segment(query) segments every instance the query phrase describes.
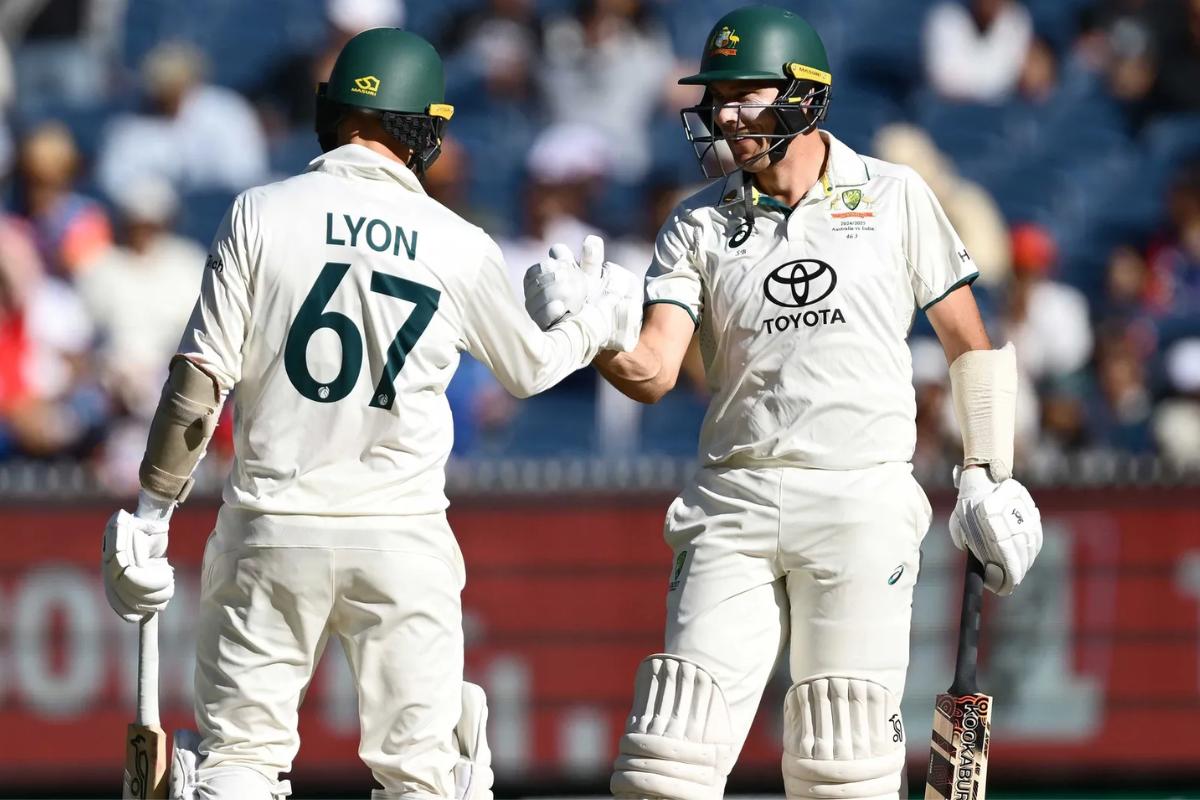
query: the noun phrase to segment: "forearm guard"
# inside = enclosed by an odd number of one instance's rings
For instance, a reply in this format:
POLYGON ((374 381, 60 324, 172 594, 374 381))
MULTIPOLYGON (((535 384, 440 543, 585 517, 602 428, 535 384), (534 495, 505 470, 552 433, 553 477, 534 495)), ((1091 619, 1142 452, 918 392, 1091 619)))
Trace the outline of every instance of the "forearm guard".
POLYGON ((193 485, 192 473, 203 456, 217 423, 221 402, 221 395, 217 382, 207 373, 184 357, 177 356, 171 361, 170 370, 149 433, 146 451, 140 466, 139 476, 142 488, 182 503, 193 485))
POLYGON ((1000 482, 1011 477, 1014 452, 1017 376, 1015 350, 1011 342, 998 350, 984 350, 968 351, 957 358, 950 367, 950 378, 955 410, 962 434, 964 450, 964 466, 979 465, 987 467, 993 481, 1000 482))

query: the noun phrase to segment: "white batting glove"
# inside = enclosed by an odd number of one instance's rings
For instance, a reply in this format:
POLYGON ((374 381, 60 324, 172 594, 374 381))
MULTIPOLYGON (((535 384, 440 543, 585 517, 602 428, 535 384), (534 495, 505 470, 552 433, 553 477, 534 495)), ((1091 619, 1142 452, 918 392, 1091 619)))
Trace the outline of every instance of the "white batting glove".
POLYGON ((534 311, 529 305, 532 297, 533 305, 546 308, 542 315, 548 319, 552 312, 565 307, 564 318, 578 312, 586 304, 598 304, 612 317, 612 334, 600 349, 628 351, 636 347, 641 328, 642 314, 642 285, 635 275, 619 265, 604 260, 604 242, 599 236, 591 235, 585 238, 580 259, 577 263, 570 248, 563 244, 555 244, 550 251, 552 267, 537 265, 526 274, 527 307, 533 317, 534 311), (583 278, 582 292, 572 278, 560 276, 567 263, 578 264, 577 271, 583 278), (536 291, 543 286, 542 294, 531 294, 531 279, 536 291), (556 276, 552 279, 548 277, 551 272, 556 276), (562 305, 553 305, 556 299, 562 305))
POLYGON ((633 273, 618 264, 604 260, 604 241, 596 236, 589 236, 584 240, 581 268, 591 283, 599 276, 600 292, 596 300, 610 309, 613 322, 612 335, 602 349, 628 352, 636 347, 640 335, 643 307, 643 290, 641 282, 633 273))
POLYGON ((997 595, 1009 595, 1021 583, 1042 547, 1043 534, 1039 510, 1025 487, 1011 478, 996 484, 983 467, 961 470, 955 467, 954 478, 959 493, 949 526, 954 544, 960 549, 968 548, 985 566, 985 586, 997 595))
POLYGON ((588 298, 588 286, 586 278, 575 261, 574 257, 564 245, 555 245, 548 256, 526 271, 523 281, 525 307, 530 316, 542 330, 547 330, 556 324, 581 310, 588 298), (555 254, 565 251, 565 256, 555 254))
POLYGON ((156 519, 149 519, 120 510, 109 519, 104 532, 102 566, 106 596, 112 609, 128 622, 139 622, 145 615, 162 611, 174 594, 174 573, 166 557, 168 538, 169 512, 156 519))

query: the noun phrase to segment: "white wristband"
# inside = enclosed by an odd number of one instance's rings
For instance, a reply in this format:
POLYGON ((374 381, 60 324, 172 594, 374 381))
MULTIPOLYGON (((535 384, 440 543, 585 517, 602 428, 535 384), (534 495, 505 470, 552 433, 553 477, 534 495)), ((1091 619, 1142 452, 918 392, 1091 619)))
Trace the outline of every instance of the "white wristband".
POLYGON ((165 521, 169 519, 173 512, 176 503, 174 499, 165 497, 147 489, 143 488, 139 491, 137 508, 134 515, 140 519, 151 521, 165 521))

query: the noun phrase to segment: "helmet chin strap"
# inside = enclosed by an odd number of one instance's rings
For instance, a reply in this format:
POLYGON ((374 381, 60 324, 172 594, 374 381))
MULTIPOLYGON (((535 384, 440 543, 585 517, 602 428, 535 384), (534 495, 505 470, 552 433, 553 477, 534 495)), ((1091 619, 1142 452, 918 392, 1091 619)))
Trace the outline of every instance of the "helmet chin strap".
POLYGON ((756 156, 740 168, 743 186, 744 222, 745 232, 743 241, 751 235, 755 225, 753 211, 754 202, 753 197, 754 190, 753 181, 753 174, 746 169, 747 165, 752 164, 765 157, 771 165, 779 163, 786 153, 788 147, 791 143, 801 132, 797 132, 785 139, 778 140, 774 143, 763 153, 756 156))
MULTIPOLYGON (((782 130, 788 134, 786 138, 776 141, 763 153, 759 154, 741 167, 743 185, 744 223, 745 232, 742 242, 754 231, 753 198, 753 176, 745 167, 765 157, 771 165, 778 164, 786 155, 788 148, 795 139, 814 130, 824 117, 828 102, 828 89, 826 89, 826 104, 814 113, 802 108, 777 110, 777 121, 782 130), (796 112, 806 115, 804 126, 797 128, 791 121, 796 112)), ((804 86, 803 82, 795 79, 780 95, 781 100, 792 97, 804 86)))

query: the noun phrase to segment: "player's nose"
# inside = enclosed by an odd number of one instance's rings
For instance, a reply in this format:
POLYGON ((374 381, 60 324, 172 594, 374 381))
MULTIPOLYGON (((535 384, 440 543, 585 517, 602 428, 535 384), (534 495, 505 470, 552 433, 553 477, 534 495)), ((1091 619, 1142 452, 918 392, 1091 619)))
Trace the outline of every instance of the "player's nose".
POLYGON ((718 107, 716 115, 716 121, 725 131, 733 131, 738 127, 740 112, 740 107, 736 104, 725 104, 718 107))

